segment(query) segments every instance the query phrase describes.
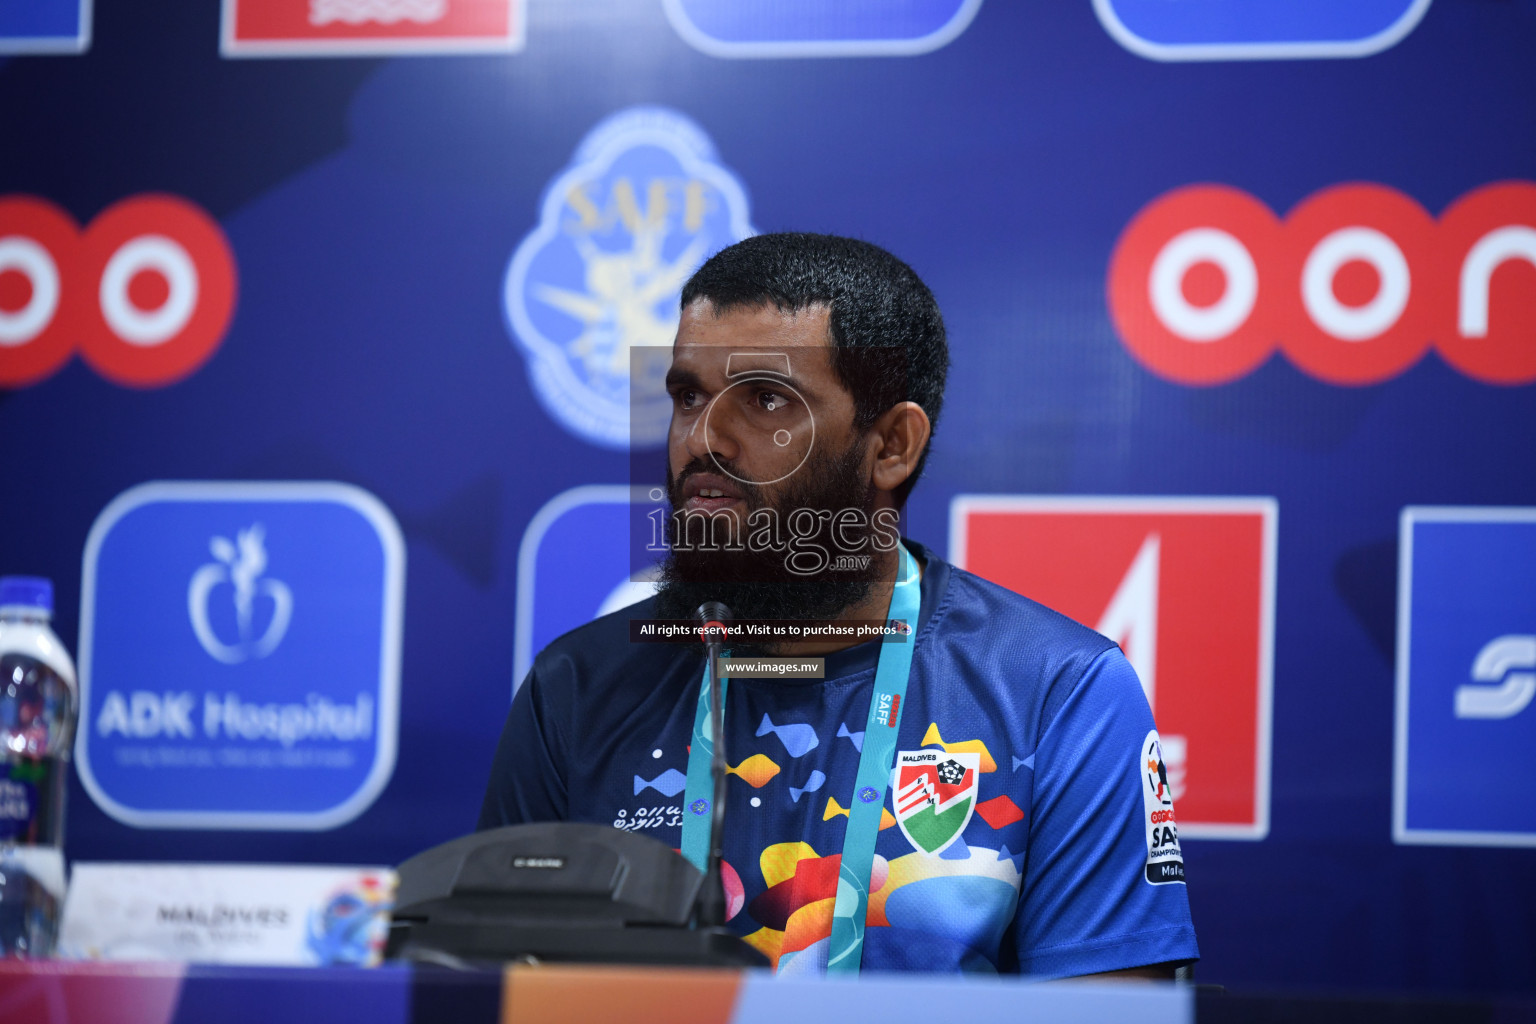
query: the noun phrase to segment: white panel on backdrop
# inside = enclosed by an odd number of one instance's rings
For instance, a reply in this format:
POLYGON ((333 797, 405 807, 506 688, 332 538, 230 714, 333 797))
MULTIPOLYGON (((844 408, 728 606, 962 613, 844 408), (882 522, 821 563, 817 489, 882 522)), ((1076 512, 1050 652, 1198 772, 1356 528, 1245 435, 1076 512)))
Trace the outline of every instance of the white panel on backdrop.
POLYGON ((0 7, 0 54, 82 54, 88 50, 91 42, 92 0, 30 0, 24 3, 8 3, 0 7))
POLYGON ((593 619, 650 597, 655 590, 653 565, 633 565, 634 552, 631 531, 639 505, 659 506, 660 490, 624 485, 587 485, 564 491, 545 504, 528 524, 519 548, 514 649, 513 693, 520 686, 538 652, 554 638, 593 619))
POLYGON ((766 4, 753 0, 664 0, 665 11, 675 30, 689 44, 713 57, 758 58, 913 56, 938 50, 957 39, 970 25, 983 0, 911 0, 898 6, 883 0, 844 0, 832 6, 818 0, 766 4))
POLYGON ((1401 514, 1399 545, 1399 590, 1393 832, 1396 842, 1427 845, 1536 846, 1536 700, 1536 508, 1458 507, 1406 507, 1401 514))
POLYGON ((1126 49, 1146 58, 1163 61, 1304 59, 1365 57, 1391 48, 1413 31, 1429 8, 1431 0, 1355 0, 1349 4, 1330 0, 1249 0, 1239 5, 1220 0, 1187 0, 1174 4, 1161 0, 1093 0, 1094 11, 1107 32, 1126 49))

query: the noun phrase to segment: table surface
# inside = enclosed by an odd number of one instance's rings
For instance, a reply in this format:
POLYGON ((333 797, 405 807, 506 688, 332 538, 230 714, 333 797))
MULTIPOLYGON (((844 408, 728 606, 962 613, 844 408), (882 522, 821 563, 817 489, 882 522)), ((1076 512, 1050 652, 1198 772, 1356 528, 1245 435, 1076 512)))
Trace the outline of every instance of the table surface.
POLYGON ((372 1024, 564 1024, 818 1024, 823 1021, 935 1024, 1037 1020, 1060 1024, 1099 1022, 1154 1024, 1225 1024, 1229 1021, 1304 1022, 1308 1024, 1386 1020, 1415 1024, 1536 1024, 1536 1000, 1484 1000, 1303 994, 1247 995, 1171 983, 1109 982, 1033 982, 1026 979, 907 975, 870 975, 857 980, 782 980, 765 971, 560 965, 512 966, 503 971, 462 972, 394 964, 375 969, 242 967, 203 965, 0 961, 0 1023, 23 1024, 328 1024, 357 1021, 372 1024))

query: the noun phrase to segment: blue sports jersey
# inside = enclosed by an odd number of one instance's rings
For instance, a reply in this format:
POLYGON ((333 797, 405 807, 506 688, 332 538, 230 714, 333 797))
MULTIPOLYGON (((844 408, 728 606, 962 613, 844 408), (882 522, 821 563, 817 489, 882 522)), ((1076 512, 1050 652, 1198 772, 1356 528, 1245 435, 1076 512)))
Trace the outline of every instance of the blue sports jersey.
MULTIPOLYGON (((1149 707, 1132 668, 1114 643, 1043 606, 949 565, 914 543, 907 545, 924 565, 919 625, 871 882, 862 970, 1014 972, 1060 977, 1197 958, 1172 802, 1149 707), (939 752, 931 781, 903 778, 903 753, 939 752)), ((631 643, 628 621, 651 616, 648 601, 595 621, 555 640, 539 655, 511 707, 495 758, 479 827, 552 820, 610 823, 679 847, 688 753, 704 662, 698 647, 631 643)), ((725 715, 729 771, 724 843, 729 925, 785 973, 824 972, 840 858, 880 648, 872 642, 826 656, 824 680, 731 679, 725 715)))

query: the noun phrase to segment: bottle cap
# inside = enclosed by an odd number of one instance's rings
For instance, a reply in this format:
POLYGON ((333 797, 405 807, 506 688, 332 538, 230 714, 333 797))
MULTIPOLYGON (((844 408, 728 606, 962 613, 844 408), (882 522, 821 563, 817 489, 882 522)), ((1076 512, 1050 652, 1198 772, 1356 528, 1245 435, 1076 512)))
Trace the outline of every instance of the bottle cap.
POLYGON ((0 576, 0 607, 11 606, 29 607, 39 609, 51 616, 53 611, 53 585, 48 578, 26 576, 0 576))

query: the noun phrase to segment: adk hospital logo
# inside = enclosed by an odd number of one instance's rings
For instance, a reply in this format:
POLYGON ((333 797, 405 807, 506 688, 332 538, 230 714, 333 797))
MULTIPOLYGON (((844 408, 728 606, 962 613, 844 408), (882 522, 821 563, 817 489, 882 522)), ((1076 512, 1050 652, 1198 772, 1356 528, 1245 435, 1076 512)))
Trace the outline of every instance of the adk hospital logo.
POLYGON ((665 358, 676 331, 680 288, 703 261, 718 250, 753 234, 745 191, 736 177, 718 161, 713 144, 693 121, 665 108, 637 107, 616 113, 593 128, 579 145, 571 164, 550 183, 542 202, 538 225, 518 246, 506 273, 503 294, 504 312, 513 337, 527 356, 533 387, 552 417, 580 438, 608 448, 657 445, 665 438, 671 404, 664 387, 665 358))
POLYGON ((99 516, 86 544, 80 638, 81 723, 77 748, 82 783, 98 805, 115 818, 140 827, 325 829, 347 823, 372 803, 392 774, 396 748, 404 555, 399 529, 389 511, 373 496, 348 484, 318 482, 262 483, 146 483, 119 496, 99 516))
POLYGON ((209 656, 226 664, 236 664, 254 658, 264 658, 274 651, 286 635, 293 608, 292 590, 279 580, 259 578, 267 566, 267 555, 263 544, 264 528, 258 523, 238 532, 234 542, 220 535, 210 539, 210 550, 217 560, 200 568, 193 576, 188 589, 188 615, 197 639, 209 656), (227 585, 235 615, 237 638, 234 643, 224 643, 213 628, 210 601, 215 588, 227 585), (253 634, 257 594, 271 604, 264 628, 253 634))

